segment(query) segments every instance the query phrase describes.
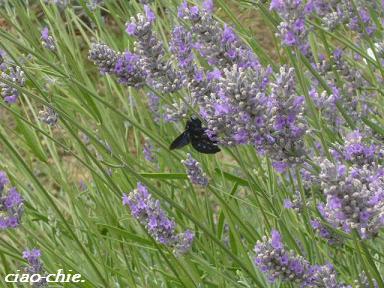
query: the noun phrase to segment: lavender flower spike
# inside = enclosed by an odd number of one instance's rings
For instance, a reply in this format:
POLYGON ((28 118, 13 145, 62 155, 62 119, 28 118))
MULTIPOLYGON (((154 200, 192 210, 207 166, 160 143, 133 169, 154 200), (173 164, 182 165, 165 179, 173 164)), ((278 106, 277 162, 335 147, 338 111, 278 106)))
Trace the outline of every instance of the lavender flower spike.
POLYGON ((4 188, 9 182, 9 181, 4 171, 0 171, 0 230, 10 228, 16 228, 20 223, 21 218, 23 210, 23 199, 17 191, 15 187, 10 188, 6 194, 4 188))
MULTIPOLYGON (((41 255, 41 251, 38 249, 34 248, 30 250, 26 249, 23 253, 23 258, 27 260, 28 264, 29 265, 25 267, 25 272, 29 274, 29 275, 38 274, 40 275, 45 273, 44 272, 43 265, 40 260, 41 255)), ((45 279, 46 278, 41 278, 39 282, 31 283, 33 287, 37 288, 38 287, 46 287, 47 283, 45 279)))
POLYGON ((187 168, 187 171, 188 177, 193 184, 199 185, 204 187, 208 185, 208 179, 203 171, 199 162, 197 161, 188 153, 187 155, 187 159, 186 160, 182 160, 182 164, 187 168))
POLYGON ((272 231, 271 240, 264 236, 262 241, 258 241, 254 249, 256 256, 254 260, 256 265, 260 270, 261 272, 266 273, 272 282, 278 279, 284 281, 300 283, 301 287, 309 287, 313 280, 314 274, 314 269, 306 259, 301 256, 295 255, 293 251, 288 251, 285 249, 278 231, 274 230, 272 231))
POLYGON ((154 148, 151 142, 147 140, 144 144, 143 146, 143 150, 144 158, 149 162, 155 163, 157 162, 156 155, 154 153, 154 148))
POLYGON ((140 57, 137 55, 126 51, 126 52, 118 55, 113 72, 118 78, 118 80, 121 84, 134 87, 139 88, 143 87, 145 83, 145 75, 143 71, 140 66, 140 57))
POLYGON ((171 93, 181 89, 183 82, 182 73, 173 68, 171 60, 165 60, 165 51, 162 42, 157 38, 155 33, 152 30, 152 24, 155 20, 155 16, 152 10, 146 5, 144 5, 145 15, 141 14, 136 15, 136 17, 132 17, 130 22, 126 26, 126 32, 130 35, 136 37, 135 48, 135 52, 139 57, 139 65, 146 77, 146 81, 151 87, 164 93, 171 93))
POLYGON ((49 35, 49 31, 48 27, 44 27, 41 32, 41 36, 42 44, 45 48, 51 50, 51 51, 55 51, 56 49, 55 41, 54 41, 53 37, 49 35))
POLYGON ((16 103, 17 99, 20 94, 18 90, 15 88, 3 82, 1 82, 1 78, 5 80, 9 81, 18 86, 23 87, 25 83, 24 73, 19 66, 14 66, 14 67, 10 67, 5 71, 1 73, 0 78, 0 85, 1 95, 6 103, 8 104, 12 104, 16 103))
POLYGON ((289 282, 299 284, 302 288, 306 287, 321 288, 350 288, 352 287, 337 282, 336 273, 330 264, 321 266, 317 265, 311 265, 305 258, 285 249, 279 232, 273 229, 270 240, 264 236, 262 241, 258 241, 254 249, 256 255, 254 259, 256 265, 260 270, 262 272, 268 275, 269 280, 273 282, 278 279, 285 282, 289 282))
POLYGON ((105 44, 99 43, 92 43, 91 48, 89 51, 89 53, 88 57, 93 63, 97 65, 99 69, 101 74, 109 73, 113 73, 114 71, 118 56, 118 53, 109 47, 105 44))
POLYGON ((188 230, 183 233, 176 234, 176 223, 167 216, 164 210, 161 209, 159 200, 153 199, 147 188, 139 182, 136 189, 128 194, 123 194, 123 205, 128 205, 130 208, 132 216, 138 220, 147 230, 150 235, 158 242, 167 246, 173 249, 175 254, 178 255, 186 253, 192 245, 194 237, 192 233, 188 230))
POLYGON ((44 107, 44 109, 40 111, 39 112, 39 119, 43 122, 50 126, 54 126, 57 123, 59 116, 55 110, 50 107, 44 107))

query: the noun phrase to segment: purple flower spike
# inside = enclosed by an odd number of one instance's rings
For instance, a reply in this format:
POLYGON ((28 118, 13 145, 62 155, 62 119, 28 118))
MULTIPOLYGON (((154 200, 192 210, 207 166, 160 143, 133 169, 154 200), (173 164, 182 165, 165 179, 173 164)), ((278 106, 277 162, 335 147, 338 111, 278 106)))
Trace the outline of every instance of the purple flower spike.
POLYGON ((282 242, 280 233, 274 229, 272 232, 271 240, 264 236, 262 240, 257 242, 254 250, 255 254, 254 262, 261 272, 267 274, 269 280, 273 282, 279 280, 298 284, 301 288, 308 287, 322 287, 345 288, 350 288, 352 287, 337 282, 336 273, 331 265, 325 265, 321 266, 317 265, 311 265, 304 257, 297 255, 292 251, 286 250, 282 242))
POLYGON ((148 232, 156 241, 173 249, 175 254, 179 255, 187 253, 191 247, 194 237, 193 233, 188 230, 184 233, 176 234, 176 223, 167 216, 165 211, 161 209, 159 200, 153 199, 147 188, 139 182, 136 189, 128 194, 124 194, 122 199, 123 205, 129 206, 133 217, 137 219, 148 231, 148 232))
MULTIPOLYGON (((29 249, 24 250, 22 256, 28 263, 28 265, 24 267, 24 271, 30 275, 37 274, 41 275, 45 274, 44 271, 43 265, 40 259, 41 255, 41 251, 38 249, 34 248, 30 250, 27 250, 29 249)), ((37 282, 31 283, 34 288, 46 287, 47 283, 45 277, 43 277, 37 282)))
POLYGON ((55 41, 54 41, 53 37, 49 35, 49 31, 48 27, 44 27, 41 31, 41 35, 42 45, 47 49, 53 51, 57 50, 56 49, 55 41))
POLYGON ((12 228, 16 228, 20 223, 21 218, 23 211, 23 203, 24 201, 20 194, 19 194, 14 186, 8 189, 7 193, 5 193, 5 187, 9 182, 8 178, 4 172, 0 170, 0 230, 5 229, 12 228))
POLYGON ((144 5, 144 9, 146 16, 147 20, 150 22, 155 22, 153 21, 157 18, 156 17, 154 13, 148 5, 144 5))
MULTIPOLYGON (((351 233, 352 229, 358 231, 362 238, 371 238, 375 237, 384 224, 382 220, 384 213, 384 177, 383 170, 380 165, 382 157, 381 153, 382 148, 377 145, 373 145, 369 142, 365 142, 365 139, 360 132, 355 131, 345 136, 345 144, 337 146, 337 152, 332 150, 330 152, 336 156, 334 162, 332 162, 325 158, 321 158, 317 159, 321 170, 317 178, 326 200, 319 207, 319 211, 328 224, 347 233, 351 233)), ((321 234, 325 229, 317 227, 321 234)), ((330 238, 326 235, 319 235, 325 238, 330 238)))
POLYGON ((206 175, 201 168, 200 163, 197 161, 188 153, 187 155, 187 159, 182 161, 182 163, 187 169, 187 171, 188 177, 193 184, 199 185, 204 187, 208 185, 208 179, 206 175))
MULTIPOLYGON (((0 78, 2 78, 13 83, 14 84, 18 86, 23 87, 25 83, 24 73, 21 69, 20 67, 16 66, 13 67, 9 66, 5 71, 1 73, 0 78)), ((15 88, 5 83, 0 81, 0 87, 1 95, 6 103, 9 104, 15 104, 20 94, 20 92, 15 88)))
POLYGON ((105 44, 99 43, 92 43, 91 49, 89 50, 88 59, 98 66, 100 73, 104 74, 107 73, 113 73, 117 61, 118 55, 118 53, 109 47, 105 44))
POLYGON ((134 17, 132 17, 130 22, 126 24, 127 32, 130 35, 136 38, 135 45, 135 54, 140 55, 138 64, 145 78, 146 83, 154 89, 162 92, 163 93, 171 93, 181 89, 184 83, 184 79, 183 74, 172 67, 172 62, 166 59, 163 44, 157 37, 152 28, 152 26, 155 16, 151 9, 146 4, 144 7, 146 15, 138 14, 134 17))

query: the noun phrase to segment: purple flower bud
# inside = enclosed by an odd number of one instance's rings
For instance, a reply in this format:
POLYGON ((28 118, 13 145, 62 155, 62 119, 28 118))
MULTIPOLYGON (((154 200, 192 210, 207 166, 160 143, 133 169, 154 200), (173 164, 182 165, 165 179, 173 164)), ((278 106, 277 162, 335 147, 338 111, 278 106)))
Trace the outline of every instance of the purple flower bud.
POLYGON ((41 38, 43 46, 47 49, 52 50, 50 51, 55 51, 56 49, 55 41, 54 41, 53 37, 49 35, 49 31, 48 27, 44 27, 41 31, 41 38))

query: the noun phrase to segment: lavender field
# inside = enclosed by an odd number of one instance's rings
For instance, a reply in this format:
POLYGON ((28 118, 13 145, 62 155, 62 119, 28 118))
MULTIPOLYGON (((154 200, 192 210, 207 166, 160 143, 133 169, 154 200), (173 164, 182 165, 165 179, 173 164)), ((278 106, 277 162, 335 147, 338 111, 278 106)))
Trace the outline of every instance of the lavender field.
POLYGON ((268 287, 357 288, 384 288, 384 0, 4 0, 0 1, 0 287, 68 287, 137 288, 178 287, 239 288, 268 287))

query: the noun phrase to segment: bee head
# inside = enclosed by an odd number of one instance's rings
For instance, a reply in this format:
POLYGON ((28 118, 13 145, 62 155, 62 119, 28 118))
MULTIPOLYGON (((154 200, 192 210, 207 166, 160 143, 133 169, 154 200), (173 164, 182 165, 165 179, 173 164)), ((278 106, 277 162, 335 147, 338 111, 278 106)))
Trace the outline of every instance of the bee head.
POLYGON ((186 130, 197 129, 202 128, 202 124, 201 120, 196 117, 197 116, 193 116, 190 118, 191 119, 187 121, 186 126, 186 130))

